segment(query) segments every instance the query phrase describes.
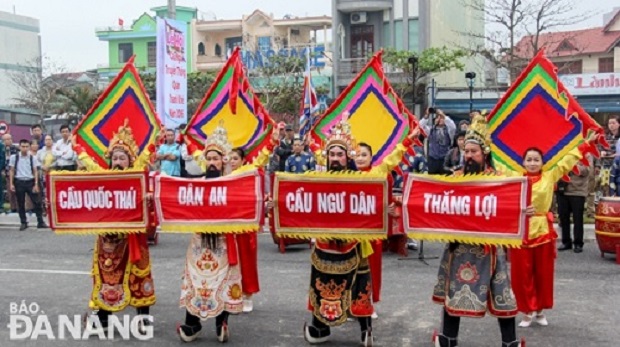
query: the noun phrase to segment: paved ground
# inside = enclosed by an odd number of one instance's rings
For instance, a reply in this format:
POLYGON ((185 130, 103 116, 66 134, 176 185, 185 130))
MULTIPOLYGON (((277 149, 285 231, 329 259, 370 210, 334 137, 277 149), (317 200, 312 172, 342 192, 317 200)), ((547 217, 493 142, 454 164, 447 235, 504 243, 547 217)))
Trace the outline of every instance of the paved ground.
MULTIPOLYGON (((75 315, 85 312, 91 283, 88 275, 94 238, 90 236, 55 236, 48 230, 43 231, 32 228, 20 233, 15 225, 7 225, 6 218, 0 216, 0 253, 0 346, 76 346, 84 342, 52 341, 10 341, 7 325, 10 302, 37 302, 56 326, 54 316, 61 314, 75 315)), ((611 256, 601 259, 595 242, 588 242, 582 254, 560 253, 557 261, 555 309, 547 313, 551 326, 517 330, 520 335, 526 337, 528 346, 613 346, 620 336, 618 332, 620 292, 619 268, 611 256)), ((285 254, 279 254, 268 233, 259 237, 259 261, 262 291, 255 298, 255 312, 230 318, 231 334, 230 346, 303 346, 302 325, 310 316, 305 310, 309 271, 308 247, 294 247, 285 254)), ((412 253, 406 261, 393 254, 384 255, 383 301, 378 304, 379 319, 373 322, 378 346, 431 346, 429 341, 433 330, 439 323, 440 307, 431 303, 430 296, 439 260, 429 260, 430 267, 416 260, 417 253, 412 253)), ((148 342, 149 346, 182 345, 175 332, 175 327, 185 314, 177 306, 180 289, 180 275, 189 235, 161 235, 159 245, 152 247, 153 270, 158 301, 151 311, 155 317, 155 338, 148 342)), ((497 323, 493 318, 462 320, 460 347, 500 347, 497 323)), ((358 346, 359 336, 357 322, 333 330, 332 341, 325 346, 358 346)), ((213 321, 208 321, 201 339, 193 345, 216 344, 213 321)), ((145 345, 139 341, 97 341, 91 339, 86 345, 99 346, 123 345, 132 346, 145 345)), ((441 244, 428 244, 426 255, 440 255, 441 244)))

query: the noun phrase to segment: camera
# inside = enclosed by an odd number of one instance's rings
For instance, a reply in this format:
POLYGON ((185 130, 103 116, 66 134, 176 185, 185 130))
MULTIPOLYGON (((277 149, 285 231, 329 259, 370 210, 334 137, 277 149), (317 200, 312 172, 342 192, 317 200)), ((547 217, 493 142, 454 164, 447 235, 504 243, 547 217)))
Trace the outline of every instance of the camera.
POLYGON ((432 107, 431 106, 428 110, 429 114, 434 114, 436 113, 436 109, 432 107))

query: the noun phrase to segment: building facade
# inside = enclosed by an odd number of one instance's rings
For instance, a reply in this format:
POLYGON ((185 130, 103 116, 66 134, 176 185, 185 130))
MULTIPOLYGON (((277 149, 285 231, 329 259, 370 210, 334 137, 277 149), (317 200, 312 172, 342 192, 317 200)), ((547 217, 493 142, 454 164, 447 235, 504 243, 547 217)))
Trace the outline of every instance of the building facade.
MULTIPOLYGON (((472 40, 461 33, 484 33, 484 21, 460 0, 334 0, 332 4, 334 60, 334 87, 338 90, 345 88, 363 67, 371 54, 383 48, 389 48, 418 52, 430 47, 446 47, 469 46, 472 40)), ((466 87, 466 81, 462 71, 449 71, 432 76, 439 87, 466 87)), ((484 69, 481 63, 472 58, 464 61, 467 71, 476 71, 478 78, 484 78, 484 69)), ((483 39, 479 44, 484 45, 483 39)))
MULTIPOLYGON (((96 34, 99 39, 108 43, 108 62, 98 66, 98 72, 102 78, 106 78, 110 79, 116 76, 131 56, 135 54, 135 65, 138 70, 150 72, 154 73, 156 69, 156 59, 157 55, 156 44, 156 17, 160 17, 164 18, 168 17, 166 6, 157 7, 150 9, 155 13, 155 17, 145 12, 129 26, 119 19, 119 25, 96 28, 96 34)), ((188 71, 192 71, 193 59, 190 46, 192 30, 190 25, 197 15, 197 9, 188 7, 176 6, 176 19, 187 23, 188 63, 188 71)))
MULTIPOLYGON (((314 17, 295 17, 287 15, 282 18, 274 18, 273 14, 268 14, 258 9, 248 15, 243 15, 241 19, 227 20, 196 20, 193 25, 193 34, 192 51, 194 55, 194 69, 198 71, 217 71, 223 67, 230 52, 236 47, 241 47, 244 64, 251 76, 253 71, 269 64, 269 57, 277 55, 304 57, 309 49, 311 57, 311 66, 314 85, 331 87, 331 50, 328 42, 331 25, 331 17, 326 16, 314 17)), ((251 81, 256 89, 260 90, 262 82, 260 77, 252 76, 251 81)))
POLYGON ((38 19, 6 12, 0 11, 0 102, 0 106, 8 107, 15 104, 14 98, 18 95, 11 79, 11 74, 16 72, 25 73, 41 74, 41 48, 40 25, 38 19))

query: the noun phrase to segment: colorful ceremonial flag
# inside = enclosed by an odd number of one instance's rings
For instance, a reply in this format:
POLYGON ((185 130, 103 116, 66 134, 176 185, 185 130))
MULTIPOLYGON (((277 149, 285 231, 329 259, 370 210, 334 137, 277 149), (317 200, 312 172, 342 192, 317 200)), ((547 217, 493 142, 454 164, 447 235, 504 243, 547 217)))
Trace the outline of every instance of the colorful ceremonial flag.
POLYGON ((243 148, 246 154, 246 158, 249 162, 256 156, 261 148, 269 142, 274 123, 271 118, 252 89, 247 78, 244 73, 238 46, 232 53, 230 57, 205 95, 197 110, 188 123, 185 133, 191 143, 201 148, 208 135, 222 122, 228 133, 228 139, 233 146, 243 148))
POLYGON ((300 111, 300 127, 299 134, 302 136, 309 132, 314 122, 313 114, 318 108, 318 102, 316 92, 312 84, 310 65, 310 51, 308 48, 306 56, 306 70, 304 74, 303 94, 300 111))
MULTIPOLYGON (((331 128, 341 120, 344 113, 348 112, 351 131, 357 142, 367 142, 373 149, 374 154, 372 164, 374 166, 380 163, 400 143, 406 138, 412 127, 417 127, 417 122, 412 114, 407 110, 402 101, 394 91, 388 81, 383 71, 381 51, 370 60, 366 66, 324 113, 319 120, 316 120, 311 132, 314 141, 318 144, 324 143, 328 137, 331 128)), ((403 164, 407 166, 410 155, 405 155, 403 164)), ((400 165, 396 171, 402 174, 400 165)))
POLYGON ((105 153, 114 134, 120 126, 124 125, 125 120, 129 120, 129 126, 132 130, 135 140, 139 147, 140 151, 144 150, 148 145, 155 142, 160 130, 161 122, 154 109, 133 62, 134 57, 132 57, 97 100, 78 125, 73 131, 77 144, 81 145, 88 155, 103 168, 109 168, 109 162, 105 157, 105 153))
MULTIPOLYGON (((580 106, 559 80, 556 67, 545 56, 542 48, 519 76, 511 87, 487 117, 492 141, 491 149, 494 160, 500 162, 513 171, 526 172, 522 165, 524 151, 531 147, 537 147, 543 152, 544 170, 551 168, 568 152, 584 140, 590 130, 601 134, 605 131, 580 106)), ((601 135, 598 142, 606 146, 605 141, 601 135)))

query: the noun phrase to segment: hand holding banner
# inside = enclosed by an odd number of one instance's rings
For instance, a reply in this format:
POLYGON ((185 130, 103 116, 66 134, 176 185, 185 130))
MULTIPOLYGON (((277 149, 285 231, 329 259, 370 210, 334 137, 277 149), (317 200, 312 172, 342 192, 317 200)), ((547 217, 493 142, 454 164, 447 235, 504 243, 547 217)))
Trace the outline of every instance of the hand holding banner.
POLYGON ((263 197, 263 170, 253 170, 212 179, 187 179, 161 175, 155 176, 155 201, 162 232, 179 233, 240 233, 254 231, 258 231, 264 220, 263 197))
POLYGON ((281 237, 317 238, 354 240, 367 239, 378 239, 385 238, 387 230, 387 220, 388 188, 386 176, 367 173, 320 173, 311 172, 304 174, 296 174, 276 173, 274 185, 274 213, 276 234, 281 237))
POLYGON ((147 177, 145 171, 108 171, 92 173, 58 171, 50 173, 47 180, 47 197, 49 202, 50 226, 56 233, 71 233, 80 234, 93 233, 97 234, 110 233, 116 233, 123 234, 137 232, 145 232, 147 225, 147 212, 146 189, 147 177))
POLYGON ((530 202, 530 188, 526 177, 518 177, 510 178, 488 175, 448 177, 434 177, 426 175, 410 175, 406 183, 403 213, 405 229, 409 236, 415 239, 478 244, 488 244, 520 247, 527 237, 528 223, 525 211, 530 202))

